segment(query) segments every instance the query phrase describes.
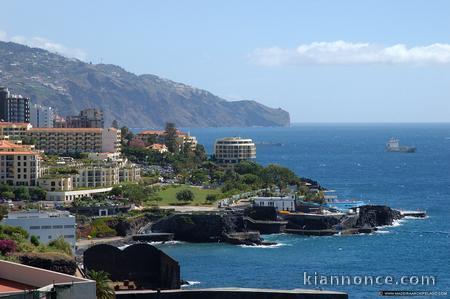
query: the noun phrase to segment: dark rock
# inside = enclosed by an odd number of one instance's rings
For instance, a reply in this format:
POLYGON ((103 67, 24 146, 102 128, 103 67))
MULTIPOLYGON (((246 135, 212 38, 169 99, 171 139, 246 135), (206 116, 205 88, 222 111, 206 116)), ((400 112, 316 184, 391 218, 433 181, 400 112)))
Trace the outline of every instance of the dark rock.
POLYGON ((257 244, 261 242, 259 232, 248 232, 245 226, 243 218, 243 211, 231 211, 226 213, 208 213, 186 214, 176 214, 162 219, 153 223, 151 228, 152 232, 158 232, 173 233, 175 240, 191 242, 229 242, 235 244, 257 244), (241 237, 229 237, 235 233, 242 233, 241 237))
POLYGON ((74 259, 63 254, 57 253, 33 253, 20 253, 16 255, 21 263, 30 266, 67 274, 74 275, 76 271, 77 267, 76 263, 74 259))
POLYGON ((400 212, 391 208, 387 206, 377 205, 367 205, 359 207, 359 217, 357 221, 355 226, 360 228, 365 227, 373 227, 391 225, 393 224, 394 220, 401 219, 402 217, 400 212))
POLYGON ((252 206, 253 207, 249 207, 244 210, 244 215, 251 218, 255 220, 274 221, 276 221, 278 217, 277 218, 277 213, 275 208, 274 207, 270 207, 252 206))

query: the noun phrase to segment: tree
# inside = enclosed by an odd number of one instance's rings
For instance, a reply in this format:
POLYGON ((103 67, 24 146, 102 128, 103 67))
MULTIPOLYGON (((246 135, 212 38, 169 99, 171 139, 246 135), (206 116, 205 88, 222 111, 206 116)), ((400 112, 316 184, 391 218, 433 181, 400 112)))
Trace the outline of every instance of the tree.
POLYGON ((112 122, 111 126, 114 128, 119 129, 119 127, 118 122, 115 118, 112 122))
POLYGON ((37 188, 30 188, 29 191, 30 196, 31 200, 36 201, 42 201, 46 199, 47 191, 40 187, 35 187, 37 188))
POLYGON ((177 200, 185 202, 189 202, 193 201, 195 197, 194 193, 190 190, 188 189, 184 189, 186 190, 182 190, 176 193, 176 196, 177 200))
POLYGON ((197 170, 193 170, 190 177, 190 180, 193 184, 200 185, 204 182, 208 180, 208 176, 206 172, 204 170, 196 169, 197 170))
POLYGON ((124 145, 128 144, 134 137, 134 134, 127 128, 129 127, 124 126, 121 128, 122 144, 124 145))
POLYGON ((47 244, 51 248, 53 248, 61 252, 63 252, 70 256, 72 256, 72 248, 70 244, 61 236, 54 240, 53 240, 47 244))
POLYGON ((2 205, 0 205, 0 221, 2 221, 4 217, 8 214, 8 208, 6 206, 2 205))
POLYGON ((178 153, 179 149, 179 145, 177 139, 177 129, 174 123, 168 122, 167 124, 166 122, 165 133, 165 143, 168 149, 171 153, 178 153))
POLYGON ((111 299, 115 297, 114 292, 109 283, 110 282, 109 275, 107 272, 101 271, 96 271, 92 270, 87 272, 88 277, 96 282, 96 297, 99 299, 111 299))
POLYGON ((14 191, 15 199, 18 200, 22 200, 27 201, 31 199, 30 194, 28 188, 22 186, 17 188, 14 191))
POLYGON ((145 148, 145 142, 140 139, 135 137, 129 142, 129 146, 135 148, 145 148))
POLYGON ((209 203, 214 203, 217 199, 217 195, 213 194, 208 194, 206 197, 206 201, 209 203))

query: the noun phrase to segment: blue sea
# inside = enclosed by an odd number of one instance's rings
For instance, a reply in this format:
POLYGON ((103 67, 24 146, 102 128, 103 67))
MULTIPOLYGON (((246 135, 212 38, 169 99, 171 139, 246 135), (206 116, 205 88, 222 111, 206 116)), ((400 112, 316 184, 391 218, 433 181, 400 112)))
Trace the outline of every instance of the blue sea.
POLYGON ((326 188, 335 190, 340 199, 361 199, 372 204, 385 204, 395 208, 407 210, 426 210, 429 218, 417 220, 410 219, 402 220, 394 226, 382 228, 379 232, 368 235, 322 237, 307 237, 284 234, 265 236, 267 240, 279 242, 279 247, 250 247, 221 244, 192 244, 186 243, 161 245, 160 248, 180 262, 182 279, 198 283, 190 287, 252 287, 281 289, 318 288, 348 292, 351 298, 379 298, 378 291, 384 290, 450 291, 450 124, 299 124, 286 128, 222 128, 190 129, 190 133, 198 138, 211 154, 214 139, 229 136, 249 137, 258 142, 283 144, 262 144, 257 146, 257 161, 265 165, 274 163, 289 167, 299 175, 317 180, 326 188), (397 282, 403 276, 412 276, 411 283, 415 284, 423 276, 435 276, 435 286, 409 285, 359 285, 358 279, 349 286, 305 284, 305 271, 310 275, 342 275, 354 277, 363 276, 392 276, 397 282), (389 137, 399 138, 402 144, 418 147, 415 154, 389 153, 383 149, 389 137))

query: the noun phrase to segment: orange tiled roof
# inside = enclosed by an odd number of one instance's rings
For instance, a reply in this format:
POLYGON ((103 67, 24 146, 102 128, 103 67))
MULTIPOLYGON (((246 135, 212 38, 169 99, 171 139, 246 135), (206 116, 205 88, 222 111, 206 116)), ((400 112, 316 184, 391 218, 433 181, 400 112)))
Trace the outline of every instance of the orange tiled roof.
POLYGON ((102 130, 102 128, 34 128, 30 129, 30 132, 101 132, 102 130))
POLYGON ((150 146, 152 149, 159 150, 167 148, 166 145, 157 143, 153 144, 150 146))
MULTIPOLYGON (((163 130, 146 130, 141 132, 137 135, 166 135, 166 132, 163 130)), ((177 131, 177 135, 178 137, 183 136, 187 136, 187 133, 179 131, 177 131)))
POLYGON ((141 132, 137 135, 164 135, 165 133, 165 131, 161 130, 146 130, 141 132))
POLYGON ((17 126, 26 127, 31 124, 27 123, 15 122, 0 122, 0 127, 12 126, 13 125, 17 126))
POLYGON ((0 140, 0 155, 24 155, 35 154, 34 152, 30 150, 26 147, 16 144, 6 140, 0 140))

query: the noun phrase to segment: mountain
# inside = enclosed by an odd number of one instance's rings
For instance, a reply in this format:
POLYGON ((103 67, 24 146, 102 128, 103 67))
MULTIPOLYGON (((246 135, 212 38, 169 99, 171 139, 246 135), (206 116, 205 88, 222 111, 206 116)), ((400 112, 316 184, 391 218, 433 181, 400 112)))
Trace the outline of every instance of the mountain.
POLYGON ((177 126, 188 127, 243 126, 285 126, 290 124, 289 113, 281 109, 270 108, 254 101, 227 101, 207 91, 151 75, 135 75, 118 66, 107 64, 92 64, 69 58, 37 48, 31 48, 20 44, 0 41, 0 85, 6 86, 14 93, 29 97, 33 102, 56 108, 57 112, 62 116, 77 114, 82 108, 93 107, 103 109, 105 117, 105 124, 110 124, 114 118, 121 124, 131 127, 163 127, 167 121, 175 122, 177 126))

